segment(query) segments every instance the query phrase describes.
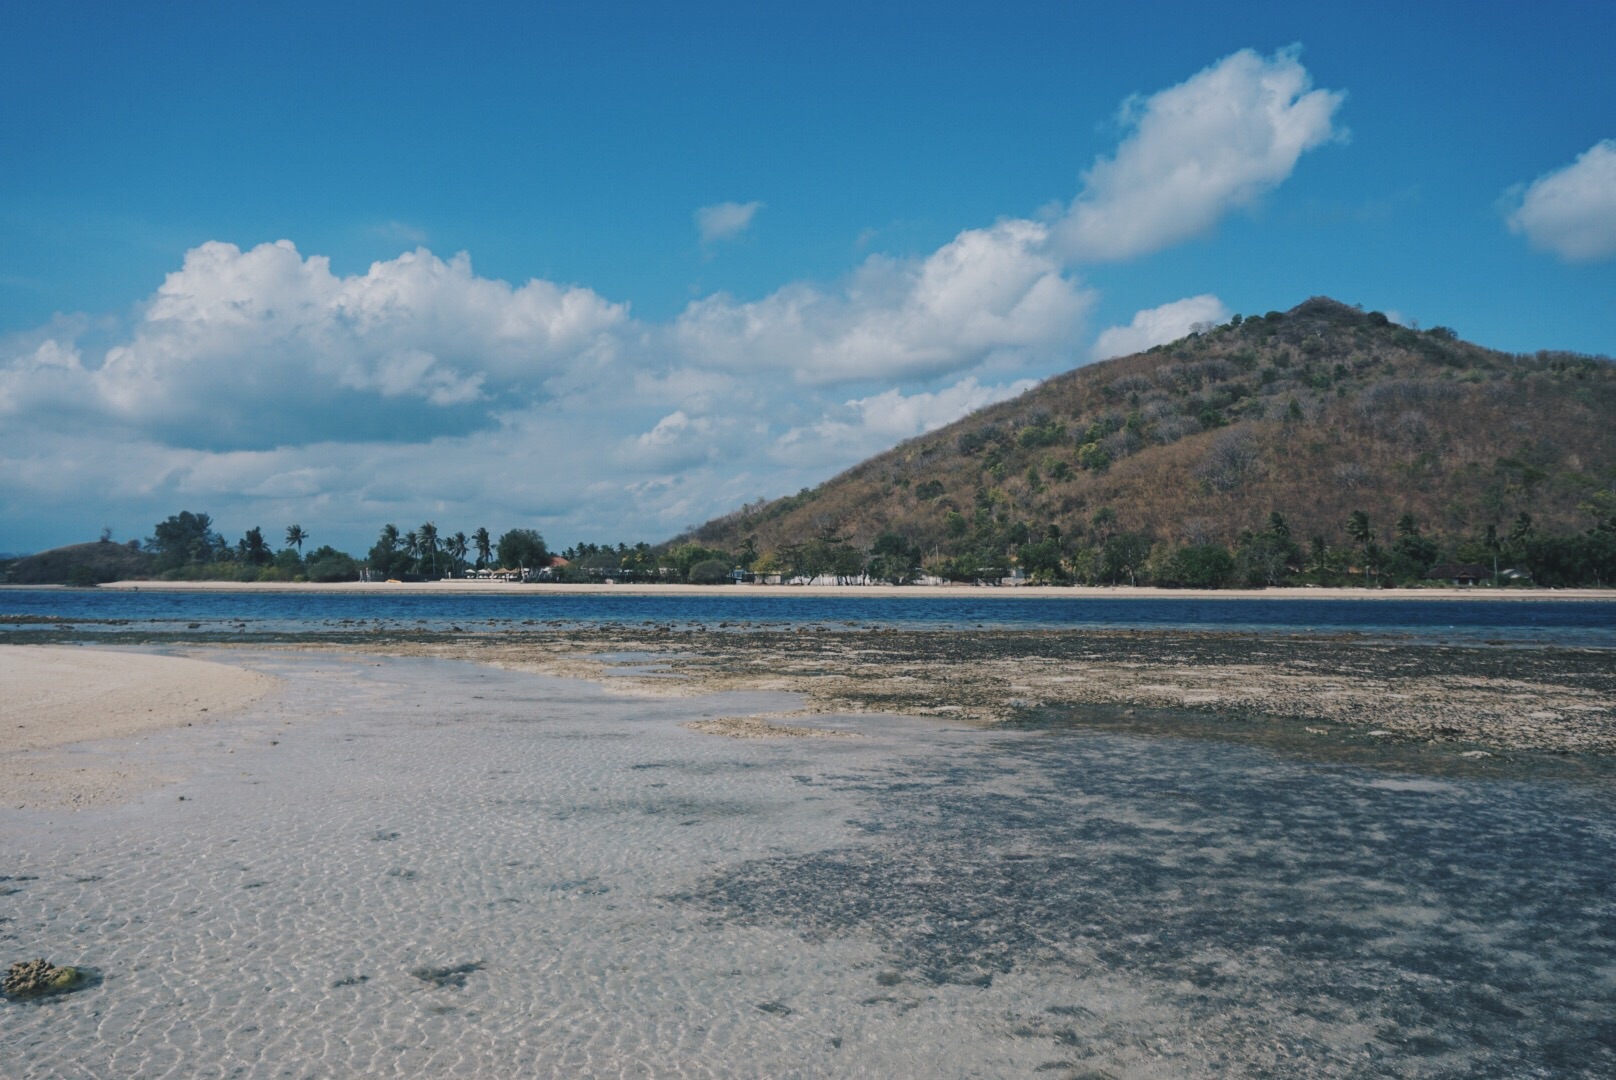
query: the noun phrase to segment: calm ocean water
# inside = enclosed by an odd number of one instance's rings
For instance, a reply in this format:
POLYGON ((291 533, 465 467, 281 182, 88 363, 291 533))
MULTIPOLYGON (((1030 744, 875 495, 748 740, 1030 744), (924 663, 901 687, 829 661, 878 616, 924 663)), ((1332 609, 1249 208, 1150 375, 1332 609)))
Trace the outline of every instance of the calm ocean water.
MULTIPOLYGON (((44 615, 83 620, 128 620, 123 626, 85 622, 82 632, 174 629, 173 623, 199 623, 201 632, 236 633, 354 632, 377 629, 485 629, 490 625, 644 623, 711 626, 722 622, 779 625, 876 625, 921 628, 1167 628, 1213 630, 1264 630, 1282 633, 1345 632, 1463 641, 1491 640, 1616 648, 1616 601, 1404 600, 1217 598, 1022 598, 989 592, 980 597, 934 596, 917 589, 913 596, 763 596, 737 589, 735 596, 557 594, 539 587, 526 594, 369 594, 128 592, 93 590, 0 590, 0 616, 44 615)), ((24 621, 1 626, 0 633, 38 627, 24 621)))

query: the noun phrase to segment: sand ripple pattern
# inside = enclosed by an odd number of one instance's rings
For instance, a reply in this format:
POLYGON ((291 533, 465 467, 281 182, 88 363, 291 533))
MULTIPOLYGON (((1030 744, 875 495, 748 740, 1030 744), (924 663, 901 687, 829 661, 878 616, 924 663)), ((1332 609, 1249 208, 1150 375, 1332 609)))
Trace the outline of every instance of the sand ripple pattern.
POLYGON ((1199 741, 1086 733, 997 733, 880 716, 839 718, 859 739, 719 739, 680 727, 693 719, 789 712, 801 699, 774 693, 629 700, 596 686, 444 661, 258 655, 253 664, 286 679, 283 693, 208 735, 231 740, 185 781, 124 808, 71 815, 0 813, 0 956, 41 956, 97 969, 99 985, 44 1004, 0 1004, 0 1056, 6 1077, 1005 1076, 1607 1076, 1616 1073, 1616 798, 1600 785, 1436 779, 1199 741))

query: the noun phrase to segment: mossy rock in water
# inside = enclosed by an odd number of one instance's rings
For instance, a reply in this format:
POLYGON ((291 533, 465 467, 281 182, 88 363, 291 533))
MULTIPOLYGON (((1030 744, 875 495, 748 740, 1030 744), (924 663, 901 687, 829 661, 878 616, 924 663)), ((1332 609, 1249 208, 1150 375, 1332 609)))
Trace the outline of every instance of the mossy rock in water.
POLYGON ((55 966, 41 958, 30 961, 20 961, 12 963, 0 984, 0 989, 5 995, 16 998, 26 998, 68 992, 81 986, 86 980, 86 974, 79 968, 68 966, 55 966))

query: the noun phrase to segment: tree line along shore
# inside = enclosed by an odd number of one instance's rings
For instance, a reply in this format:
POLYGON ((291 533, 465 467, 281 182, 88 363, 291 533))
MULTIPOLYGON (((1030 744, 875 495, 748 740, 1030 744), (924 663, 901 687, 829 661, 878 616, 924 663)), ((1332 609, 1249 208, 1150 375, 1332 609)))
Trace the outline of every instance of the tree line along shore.
POLYGON ((929 552, 900 532, 888 531, 864 546, 832 531, 762 551, 752 535, 730 550, 693 543, 577 544, 554 553, 536 529, 512 528, 495 537, 486 527, 446 534, 430 521, 407 531, 386 523, 368 551, 356 556, 328 545, 312 546, 312 536, 297 523, 285 528, 282 546, 274 547, 259 526, 231 543, 215 529, 209 514, 184 510, 156 524, 151 538, 115 543, 110 536, 0 564, 7 583, 93 585, 125 580, 262 582, 427 581, 481 576, 536 583, 723 584, 733 582, 854 584, 999 584, 1150 586, 1192 589, 1355 586, 1604 587, 1616 579, 1616 512, 1573 534, 1542 531, 1524 511, 1505 530, 1489 525, 1471 535, 1429 534, 1411 513, 1384 525, 1354 510, 1333 534, 1298 538, 1280 510, 1239 534, 1234 544, 1169 542, 1145 530, 1117 528, 1117 514, 1101 507, 1069 535, 1053 524, 1036 536, 1026 524, 964 523, 929 552))

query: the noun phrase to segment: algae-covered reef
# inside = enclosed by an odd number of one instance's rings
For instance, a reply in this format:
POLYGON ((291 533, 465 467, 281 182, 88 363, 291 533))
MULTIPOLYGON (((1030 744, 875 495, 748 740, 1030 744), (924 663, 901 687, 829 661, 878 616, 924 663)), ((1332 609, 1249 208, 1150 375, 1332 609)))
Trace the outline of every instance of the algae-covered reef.
POLYGON ((1188 710, 1215 728, 1220 720, 1238 717, 1281 717, 1340 730, 1372 731, 1399 740, 1456 744, 1483 749, 1616 755, 1616 658, 1609 650, 1452 644, 1338 635, 1302 636, 1233 632, 1106 630, 929 630, 729 627, 715 630, 616 626, 503 635, 441 635, 367 642, 366 649, 396 654, 454 657, 559 675, 610 679, 626 691, 662 695, 726 689, 787 690, 807 695, 809 710, 902 713, 998 724, 1080 706, 1188 710), (638 658, 619 675, 607 658, 619 653, 638 658), (649 657, 659 670, 641 670, 649 657))

